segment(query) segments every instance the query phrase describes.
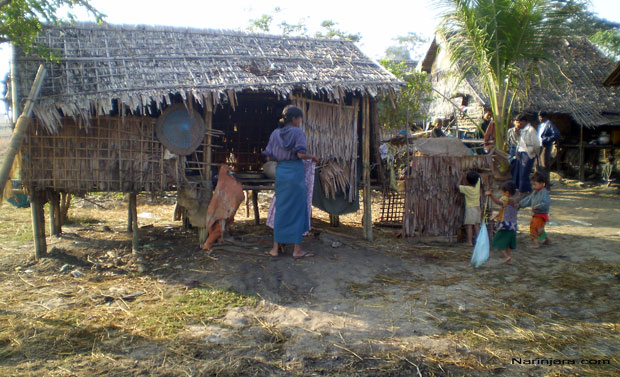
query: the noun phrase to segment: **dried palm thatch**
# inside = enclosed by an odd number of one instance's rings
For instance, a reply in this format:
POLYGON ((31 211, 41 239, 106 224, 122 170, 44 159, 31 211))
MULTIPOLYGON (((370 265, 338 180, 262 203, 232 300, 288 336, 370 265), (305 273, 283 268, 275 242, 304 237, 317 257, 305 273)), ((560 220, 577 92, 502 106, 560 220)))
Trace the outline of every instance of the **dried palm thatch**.
POLYGON ((333 198, 338 191, 346 193, 350 202, 356 198, 357 188, 358 124, 359 100, 354 100, 352 106, 319 102, 302 98, 294 98, 294 103, 304 111, 305 117, 302 126, 306 134, 309 153, 315 155, 324 162, 320 174, 321 183, 327 196, 333 198))
MULTIPOLYGON (((412 156, 407 173, 406 182, 404 228, 406 236, 412 236, 416 233, 421 236, 444 236, 449 242, 453 240, 462 224, 464 217, 464 199, 455 186, 462 172, 474 170, 482 173, 482 190, 491 186, 490 162, 487 156, 452 157, 448 156, 412 156)), ((484 205, 484 195, 481 195, 481 209, 484 205)))
POLYGON ((49 48, 58 59, 47 62, 20 49, 16 50, 17 88, 18 100, 23 101, 40 63, 44 63, 49 73, 41 93, 41 99, 33 111, 51 133, 56 132, 61 122, 61 115, 82 118, 87 126, 92 114, 106 115, 123 105, 137 114, 143 115, 158 111, 172 102, 171 96, 178 94, 186 101, 193 99, 208 111, 225 101, 236 107, 236 93, 243 91, 266 91, 286 98, 296 90, 323 95, 329 100, 339 102, 348 92, 374 97, 380 92, 392 94, 399 89, 401 82, 366 56, 350 41, 303 38, 286 38, 281 36, 255 35, 238 32, 149 26, 105 25, 84 23, 59 26, 46 25, 37 39, 38 43, 49 48))

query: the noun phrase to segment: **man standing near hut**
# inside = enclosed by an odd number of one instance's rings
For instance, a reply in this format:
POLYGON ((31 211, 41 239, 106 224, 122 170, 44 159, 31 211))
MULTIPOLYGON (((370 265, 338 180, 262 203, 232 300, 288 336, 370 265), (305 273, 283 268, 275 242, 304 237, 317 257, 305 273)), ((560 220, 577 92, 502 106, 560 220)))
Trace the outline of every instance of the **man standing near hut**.
POLYGON ((550 174, 551 156, 553 144, 560 136, 560 134, 558 130, 548 117, 548 113, 542 111, 537 115, 540 123, 538 127, 538 137, 541 145, 541 149, 537 159, 537 165, 536 170, 544 175, 547 181, 550 182, 550 174))
POLYGON ((515 136, 517 136, 516 152, 517 164, 514 168, 512 174, 513 181, 516 185, 521 195, 532 191, 530 180, 530 176, 533 166, 535 158, 540 151, 540 143, 536 129, 528 122, 528 118, 526 114, 520 113, 515 119, 515 136))

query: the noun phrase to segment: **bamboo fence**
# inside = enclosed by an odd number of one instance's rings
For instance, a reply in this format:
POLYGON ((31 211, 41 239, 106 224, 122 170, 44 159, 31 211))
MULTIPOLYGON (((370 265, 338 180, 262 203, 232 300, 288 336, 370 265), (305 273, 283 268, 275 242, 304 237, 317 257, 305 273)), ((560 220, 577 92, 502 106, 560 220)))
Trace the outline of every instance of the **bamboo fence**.
POLYGON ((420 236, 442 237, 449 242, 453 241, 463 223, 464 217, 464 198, 455 185, 462 173, 473 170, 479 172, 481 176, 481 209, 485 204, 484 191, 493 184, 490 172, 490 162, 488 156, 449 157, 445 156, 411 156, 405 184, 405 210, 403 224, 405 235, 409 237, 420 236))

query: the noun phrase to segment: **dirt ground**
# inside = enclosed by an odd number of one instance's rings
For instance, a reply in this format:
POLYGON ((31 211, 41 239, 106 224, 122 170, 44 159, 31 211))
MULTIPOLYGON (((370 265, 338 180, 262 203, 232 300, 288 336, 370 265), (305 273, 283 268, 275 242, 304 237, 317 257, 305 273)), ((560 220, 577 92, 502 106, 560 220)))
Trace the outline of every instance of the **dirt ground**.
MULTIPOLYGON (((220 245, 210 256, 198 249, 197 236, 172 220, 175 199, 140 196, 138 210, 142 244, 140 256, 131 256, 131 237, 126 231, 126 204, 121 196, 109 194, 76 198, 70 212, 71 224, 65 225, 61 237, 48 237, 49 257, 34 262, 29 209, 16 209, 4 203, 0 208, 0 375, 13 376, 313 376, 483 376, 499 374, 509 376, 620 376, 620 190, 584 185, 555 176, 549 233, 552 244, 537 250, 527 249, 528 211, 519 211, 520 232, 513 265, 502 265, 500 255, 493 251, 490 260, 475 271, 469 264, 472 249, 459 244, 426 243, 395 237, 396 229, 376 228, 374 243, 362 240, 361 212, 341 217, 341 227, 330 229, 327 214, 315 210, 312 234, 304 239, 304 247, 317 256, 294 261, 290 247, 282 257, 270 258, 261 254, 270 247, 271 231, 263 224, 255 226, 242 205, 231 233, 235 244, 220 245)), ((264 224, 270 195, 261 194, 260 207, 264 224)), ((376 194, 374 209, 378 213, 380 197, 376 194)))

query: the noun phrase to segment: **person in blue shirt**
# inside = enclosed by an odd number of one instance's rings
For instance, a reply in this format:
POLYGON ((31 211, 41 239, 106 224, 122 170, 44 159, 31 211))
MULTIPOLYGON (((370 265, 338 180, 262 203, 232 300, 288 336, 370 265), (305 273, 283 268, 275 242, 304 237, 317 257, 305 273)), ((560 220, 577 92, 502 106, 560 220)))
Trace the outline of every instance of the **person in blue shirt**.
POLYGON ((551 156, 553 143, 560 138, 560 133, 553 123, 549 120, 548 113, 542 111, 537 115, 540 122, 538 129, 538 135, 541 146, 541 150, 537 159, 537 166, 536 170, 542 173, 548 182, 550 182, 550 174, 551 156))

